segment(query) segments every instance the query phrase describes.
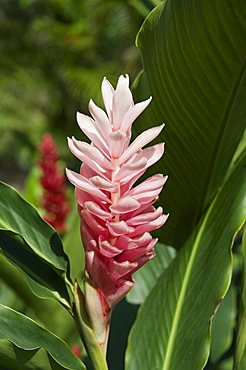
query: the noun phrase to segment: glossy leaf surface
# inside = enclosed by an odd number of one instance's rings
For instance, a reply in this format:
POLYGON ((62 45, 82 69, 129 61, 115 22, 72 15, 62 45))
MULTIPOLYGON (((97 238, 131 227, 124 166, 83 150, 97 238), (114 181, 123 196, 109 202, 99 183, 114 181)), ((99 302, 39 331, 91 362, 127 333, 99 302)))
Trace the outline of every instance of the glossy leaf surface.
MULTIPOLYGON (((24 350, 33 351, 43 348, 46 352, 46 357, 48 353, 59 366, 54 368, 62 368, 74 370, 85 370, 83 363, 72 353, 67 344, 50 332, 41 327, 37 323, 23 315, 5 306, 0 305, 0 339, 13 343, 15 346, 24 350)), ((30 358, 34 353, 30 352, 30 358)), ((8 345, 8 351, 11 350, 8 345)), ((24 355, 28 358, 28 354, 24 355)), ((13 356, 10 356, 12 361, 13 356)), ((6 341, 4 344, 6 347, 6 341)))
POLYGON ((160 370, 199 370, 203 369, 208 358, 210 343, 210 333, 211 321, 217 309, 229 286, 232 273, 232 260, 230 250, 235 234, 242 226, 246 217, 246 157, 233 173, 229 180, 221 190, 205 214, 200 224, 168 269, 163 273, 140 309, 137 319, 130 336, 126 360, 126 370, 134 370, 138 368, 145 370, 152 368, 160 370))
POLYGON ((156 254, 154 258, 145 265, 134 274, 135 284, 131 291, 129 293, 126 298, 129 303, 136 304, 140 304, 144 301, 151 290, 155 284, 159 277, 163 272, 169 265, 173 259, 175 257, 176 253, 175 249, 169 246, 166 246, 160 243, 156 243, 155 250, 156 254))
POLYGON ((64 253, 62 243, 56 231, 41 218, 34 207, 23 199, 13 188, 3 183, 0 183, 0 236, 1 234, 1 230, 11 231, 18 235, 21 235, 31 250, 41 258, 59 270, 66 271, 67 267, 67 257, 64 253))
POLYGON ((229 0, 225 2, 218 0, 168 0, 161 3, 146 19, 138 35, 137 44, 140 50, 143 62, 144 71, 136 84, 135 99, 140 100, 153 96, 153 101, 148 109, 134 126, 135 133, 139 133, 151 125, 165 123, 165 128, 157 140, 166 142, 166 153, 164 157, 153 170, 169 175, 169 180, 161 196, 161 203, 170 214, 170 218, 165 226, 166 232, 159 231, 158 236, 160 241, 178 248, 181 247, 199 220, 203 210, 208 206, 217 190, 221 185, 246 125, 246 106, 245 102, 246 86, 246 54, 245 49, 246 27, 246 2, 242 0, 229 0))

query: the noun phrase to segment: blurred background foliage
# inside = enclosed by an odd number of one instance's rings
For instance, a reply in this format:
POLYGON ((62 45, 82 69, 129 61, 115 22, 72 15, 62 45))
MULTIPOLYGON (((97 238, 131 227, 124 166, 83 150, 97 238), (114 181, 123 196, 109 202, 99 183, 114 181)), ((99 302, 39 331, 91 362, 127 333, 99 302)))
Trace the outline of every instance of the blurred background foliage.
MULTIPOLYGON (((32 165, 38 143, 42 134, 47 131, 53 134, 64 159, 67 155, 66 135, 81 135, 75 123, 75 110, 86 112, 89 98, 93 97, 97 103, 101 103, 100 86, 102 78, 106 76, 114 83, 120 73, 129 73, 133 80, 141 69, 140 55, 135 45, 135 37, 143 20, 154 6, 158 4, 160 0, 106 0, 2 0, 0 6, 0 134, 0 175, 2 180, 8 181, 18 186, 23 182, 23 177, 32 165)), ((69 162, 73 157, 69 156, 69 162)))

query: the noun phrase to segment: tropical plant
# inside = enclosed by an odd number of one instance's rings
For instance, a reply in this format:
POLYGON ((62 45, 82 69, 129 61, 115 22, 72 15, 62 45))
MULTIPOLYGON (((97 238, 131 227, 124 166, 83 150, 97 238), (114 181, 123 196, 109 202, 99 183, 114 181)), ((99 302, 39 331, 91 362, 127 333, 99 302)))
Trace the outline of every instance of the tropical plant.
MULTIPOLYGON (((167 0, 160 3, 146 18, 137 36, 137 45, 142 56, 143 70, 134 82, 133 94, 136 102, 153 97, 151 104, 133 125, 133 137, 155 125, 165 123, 165 127, 156 140, 166 142, 166 154, 146 174, 161 173, 167 174, 169 179, 157 203, 170 215, 164 227, 155 232, 159 239, 156 247, 156 257, 134 274, 135 284, 124 302, 114 309, 111 324, 112 336, 120 337, 127 311, 134 322, 129 334, 125 360, 125 370, 224 370, 246 370, 246 364, 246 278, 245 270, 246 240, 244 228, 246 217, 246 138, 245 134, 246 112, 245 42, 246 36, 246 4, 244 0, 167 0)), ((125 265, 128 269, 126 273, 119 272, 120 258, 133 243, 127 234, 134 233, 133 226, 129 224, 126 231, 127 218, 119 218, 147 195, 142 192, 139 198, 120 203, 127 183, 114 204, 114 188, 105 177, 105 157, 123 155, 130 138, 130 132, 120 133, 119 128, 131 123, 132 115, 128 94, 114 99, 121 103, 112 116, 109 98, 112 88, 104 83, 104 94, 108 116, 90 102, 90 111, 98 126, 102 124, 101 134, 106 135, 112 128, 107 121, 113 119, 113 131, 110 135, 110 150, 108 154, 92 120, 79 116, 80 124, 99 149, 72 139, 69 143, 71 149, 85 164, 80 175, 70 172, 70 180, 75 184, 83 230, 85 257, 79 234, 80 220, 75 207, 70 216, 68 230, 61 240, 56 231, 42 220, 35 209, 6 184, 0 183, 0 247, 2 251, 0 275, 4 281, 0 320, 0 366, 18 370, 49 369, 123 369, 122 356, 109 338, 108 359, 101 347, 100 335, 106 313, 107 323, 115 302, 125 294, 116 290, 132 282, 131 272, 137 267, 138 257, 125 265), (100 252, 107 253, 97 264, 91 258, 97 247, 94 238, 98 230, 103 233, 104 239, 100 238, 100 252), (51 317, 51 311, 58 313, 54 320, 64 315, 64 330, 58 330, 51 317), (70 349, 75 342, 81 346, 83 358, 79 359, 70 349), (20 286, 11 285, 11 276, 20 275, 20 286), (121 114, 129 107, 128 122, 121 121, 121 114), (83 341, 92 363, 89 363, 78 337, 83 341), (116 221, 108 220, 108 209, 118 217, 116 221), (22 300, 13 305, 13 289, 22 300), (124 244, 118 242, 118 232, 125 233, 124 244), (92 203, 88 196, 99 198, 98 204, 92 203), (110 311, 104 312, 101 308, 106 307, 105 302, 110 304, 110 311), (86 263, 86 278, 84 283, 83 272, 86 263), (115 238, 105 240, 107 233, 115 238), (110 265, 108 271, 101 262, 110 265), (71 337, 71 331, 78 333, 71 337)), ((69 8, 68 2, 57 1, 44 3, 56 5, 69 18, 77 8, 69 8)), ((144 15, 147 2, 129 1, 135 10, 144 15)), ((130 154, 142 157, 146 150, 141 153, 137 138, 130 154)), ((22 1, 26 7, 37 5, 39 1, 22 1)), ((140 137, 147 144, 152 129, 140 137)), ((160 192, 148 187, 151 199, 160 192)), ((98 86, 98 75, 91 70, 91 76, 98 86)), ((94 51, 88 46, 88 58, 94 51)), ((152 208, 147 217, 150 225, 152 208)), ((127 167, 134 165, 134 157, 127 167)), ((42 23, 34 26, 41 30, 42 23)), ((63 52, 67 46, 59 45, 63 52)), ((72 71, 63 70, 66 76, 72 71)))

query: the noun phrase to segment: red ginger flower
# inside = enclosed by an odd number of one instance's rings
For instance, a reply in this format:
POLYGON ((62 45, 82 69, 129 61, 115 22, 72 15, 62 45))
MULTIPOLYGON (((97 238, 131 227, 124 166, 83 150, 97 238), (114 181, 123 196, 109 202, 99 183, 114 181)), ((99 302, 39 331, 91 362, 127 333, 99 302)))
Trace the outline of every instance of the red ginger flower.
MULTIPOLYGON (((96 295, 87 289, 85 298, 87 309, 93 322, 93 316, 103 316, 107 319, 113 306, 124 297, 135 283, 131 275, 154 256, 154 246, 157 240, 152 238, 149 232, 162 226, 169 215, 163 215, 162 207, 154 208, 153 204, 157 199, 167 178, 160 174, 156 174, 134 187, 133 186, 140 176, 144 174, 147 168, 159 160, 164 153, 164 143, 141 149, 158 136, 164 125, 148 129, 141 134, 130 144, 132 123, 150 103, 151 99, 135 104, 129 86, 129 79, 127 75, 120 76, 115 90, 105 78, 102 83, 102 94, 107 114, 90 99, 89 110, 93 119, 81 113, 77 114, 78 125, 91 141, 91 145, 84 142, 68 138, 68 144, 72 153, 83 162, 79 174, 67 169, 67 175, 70 181, 75 187, 75 195, 78 202, 81 221, 81 232, 86 255, 86 273, 89 286, 96 290, 96 295)), ((97 335, 99 342, 105 341, 104 333, 97 335)), ((94 326, 99 326, 97 321, 94 326)))
POLYGON ((44 219, 60 232, 64 232, 66 227, 65 221, 67 215, 69 211, 67 202, 65 176, 61 174, 58 167, 58 163, 59 157, 55 144, 51 135, 47 133, 43 137, 40 144, 39 149, 41 154, 41 158, 39 161, 39 165, 42 171, 41 179, 41 183, 44 190, 42 200, 42 206, 46 212, 44 219))

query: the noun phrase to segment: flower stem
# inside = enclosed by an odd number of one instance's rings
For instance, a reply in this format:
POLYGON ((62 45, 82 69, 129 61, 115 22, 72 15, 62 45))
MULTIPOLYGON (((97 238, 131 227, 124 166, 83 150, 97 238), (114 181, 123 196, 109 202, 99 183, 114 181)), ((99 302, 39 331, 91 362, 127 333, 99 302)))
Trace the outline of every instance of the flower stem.
POLYGON ((88 356, 90 359, 94 370, 108 370, 108 368, 106 360, 106 356, 97 340, 93 331, 91 327, 89 318, 85 308, 84 297, 82 293, 79 288, 78 284, 75 281, 74 288, 74 294, 75 302, 73 310, 74 316, 75 321, 81 338, 86 349, 88 356))

